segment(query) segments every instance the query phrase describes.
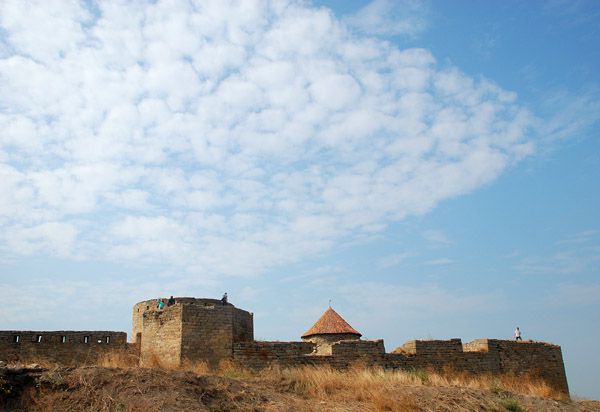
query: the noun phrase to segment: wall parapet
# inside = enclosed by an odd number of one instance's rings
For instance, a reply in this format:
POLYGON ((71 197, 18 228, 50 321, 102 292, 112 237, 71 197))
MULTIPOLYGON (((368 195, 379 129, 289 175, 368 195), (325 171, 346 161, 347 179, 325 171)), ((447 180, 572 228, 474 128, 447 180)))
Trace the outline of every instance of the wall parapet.
POLYGON ((343 340, 331 345, 331 354, 323 355, 314 352, 314 342, 245 342, 233 344, 233 360, 240 365, 252 369, 262 369, 276 364, 282 367, 290 367, 306 365, 328 365, 332 367, 344 369, 358 363, 371 367, 382 367, 386 369, 429 369, 442 372, 452 370, 474 374, 502 374, 523 375, 527 374, 545 381, 556 390, 568 394, 568 387, 560 347, 555 345, 542 342, 519 342, 489 339, 479 339, 463 345, 461 339, 456 338, 448 340, 414 340, 406 343, 390 353, 385 353, 383 340, 366 341, 356 340, 343 340))
POLYGON ((115 346, 124 345, 127 341, 127 335, 125 332, 107 331, 24 331, 10 330, 8 331, 0 331, 0 344, 4 344, 8 343, 17 345, 22 344, 48 345, 61 344, 78 344, 87 345, 95 344, 115 346))
POLYGON ((106 331, 22 331, 13 330, 9 331, 0 331, 0 360, 11 362, 34 363, 32 362, 48 361, 54 363, 68 365, 77 365, 95 363, 101 357, 111 352, 120 351, 124 353, 132 353, 131 349, 127 343, 127 336, 126 332, 106 331))

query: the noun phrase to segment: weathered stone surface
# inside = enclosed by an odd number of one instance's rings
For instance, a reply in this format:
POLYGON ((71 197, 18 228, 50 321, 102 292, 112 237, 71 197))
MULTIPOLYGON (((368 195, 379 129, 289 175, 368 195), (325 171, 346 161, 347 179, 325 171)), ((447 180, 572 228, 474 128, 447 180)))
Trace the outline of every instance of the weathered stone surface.
POLYGON ((156 300, 137 303, 134 307, 134 332, 137 340, 141 340, 141 360, 143 365, 162 364, 175 366, 200 361, 206 361, 213 367, 223 360, 231 360, 233 351, 233 342, 253 341, 253 317, 251 313, 237 308, 231 304, 223 304, 220 300, 210 299, 176 298, 176 305, 160 310, 156 309, 156 300))
POLYGON ((44 360, 55 363, 67 365, 82 365, 96 363, 99 357, 111 352, 118 351, 128 352, 130 350, 125 332, 104 331, 0 331, 0 360, 7 362, 29 363, 44 360))
POLYGON ((345 340, 359 340, 359 335, 353 334, 320 334, 318 335, 313 335, 305 338, 304 336, 302 339, 303 341, 315 343, 315 348, 314 353, 321 355, 332 355, 332 344, 345 340))

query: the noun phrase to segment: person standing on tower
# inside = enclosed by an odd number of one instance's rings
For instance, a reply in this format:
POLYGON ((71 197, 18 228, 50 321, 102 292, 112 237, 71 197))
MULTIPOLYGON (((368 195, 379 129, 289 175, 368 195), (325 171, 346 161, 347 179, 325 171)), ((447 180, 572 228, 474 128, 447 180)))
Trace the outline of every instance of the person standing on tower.
POLYGON ((514 333, 515 339, 517 341, 521 340, 522 342, 521 332, 518 326, 517 326, 514 333))
POLYGON ((172 294, 167 302, 167 306, 169 307, 175 305, 176 302, 175 301, 174 296, 173 298, 172 294))

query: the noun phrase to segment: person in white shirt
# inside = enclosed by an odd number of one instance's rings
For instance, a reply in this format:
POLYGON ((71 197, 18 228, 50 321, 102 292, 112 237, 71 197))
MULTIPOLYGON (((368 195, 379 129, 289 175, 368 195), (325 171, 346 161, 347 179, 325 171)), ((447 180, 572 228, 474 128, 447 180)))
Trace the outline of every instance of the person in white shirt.
POLYGON ((514 333, 515 339, 516 340, 522 340, 521 336, 521 332, 518 326, 517 326, 514 333))

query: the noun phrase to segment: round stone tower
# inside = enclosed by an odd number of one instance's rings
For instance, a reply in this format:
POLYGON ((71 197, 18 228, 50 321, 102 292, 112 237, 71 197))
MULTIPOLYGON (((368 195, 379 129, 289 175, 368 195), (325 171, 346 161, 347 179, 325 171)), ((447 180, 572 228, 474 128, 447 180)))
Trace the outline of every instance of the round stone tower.
MULTIPOLYGON (((172 366, 177 366, 187 362, 205 361, 214 366, 224 359, 231 359, 233 351, 233 343, 253 340, 253 314, 217 299, 182 297, 175 297, 175 305, 165 306, 162 310, 158 308, 156 299, 139 302, 133 306, 133 341, 139 345, 141 364, 148 365, 155 363, 172 366)), ((168 298, 162 298, 166 303, 168 298)))

